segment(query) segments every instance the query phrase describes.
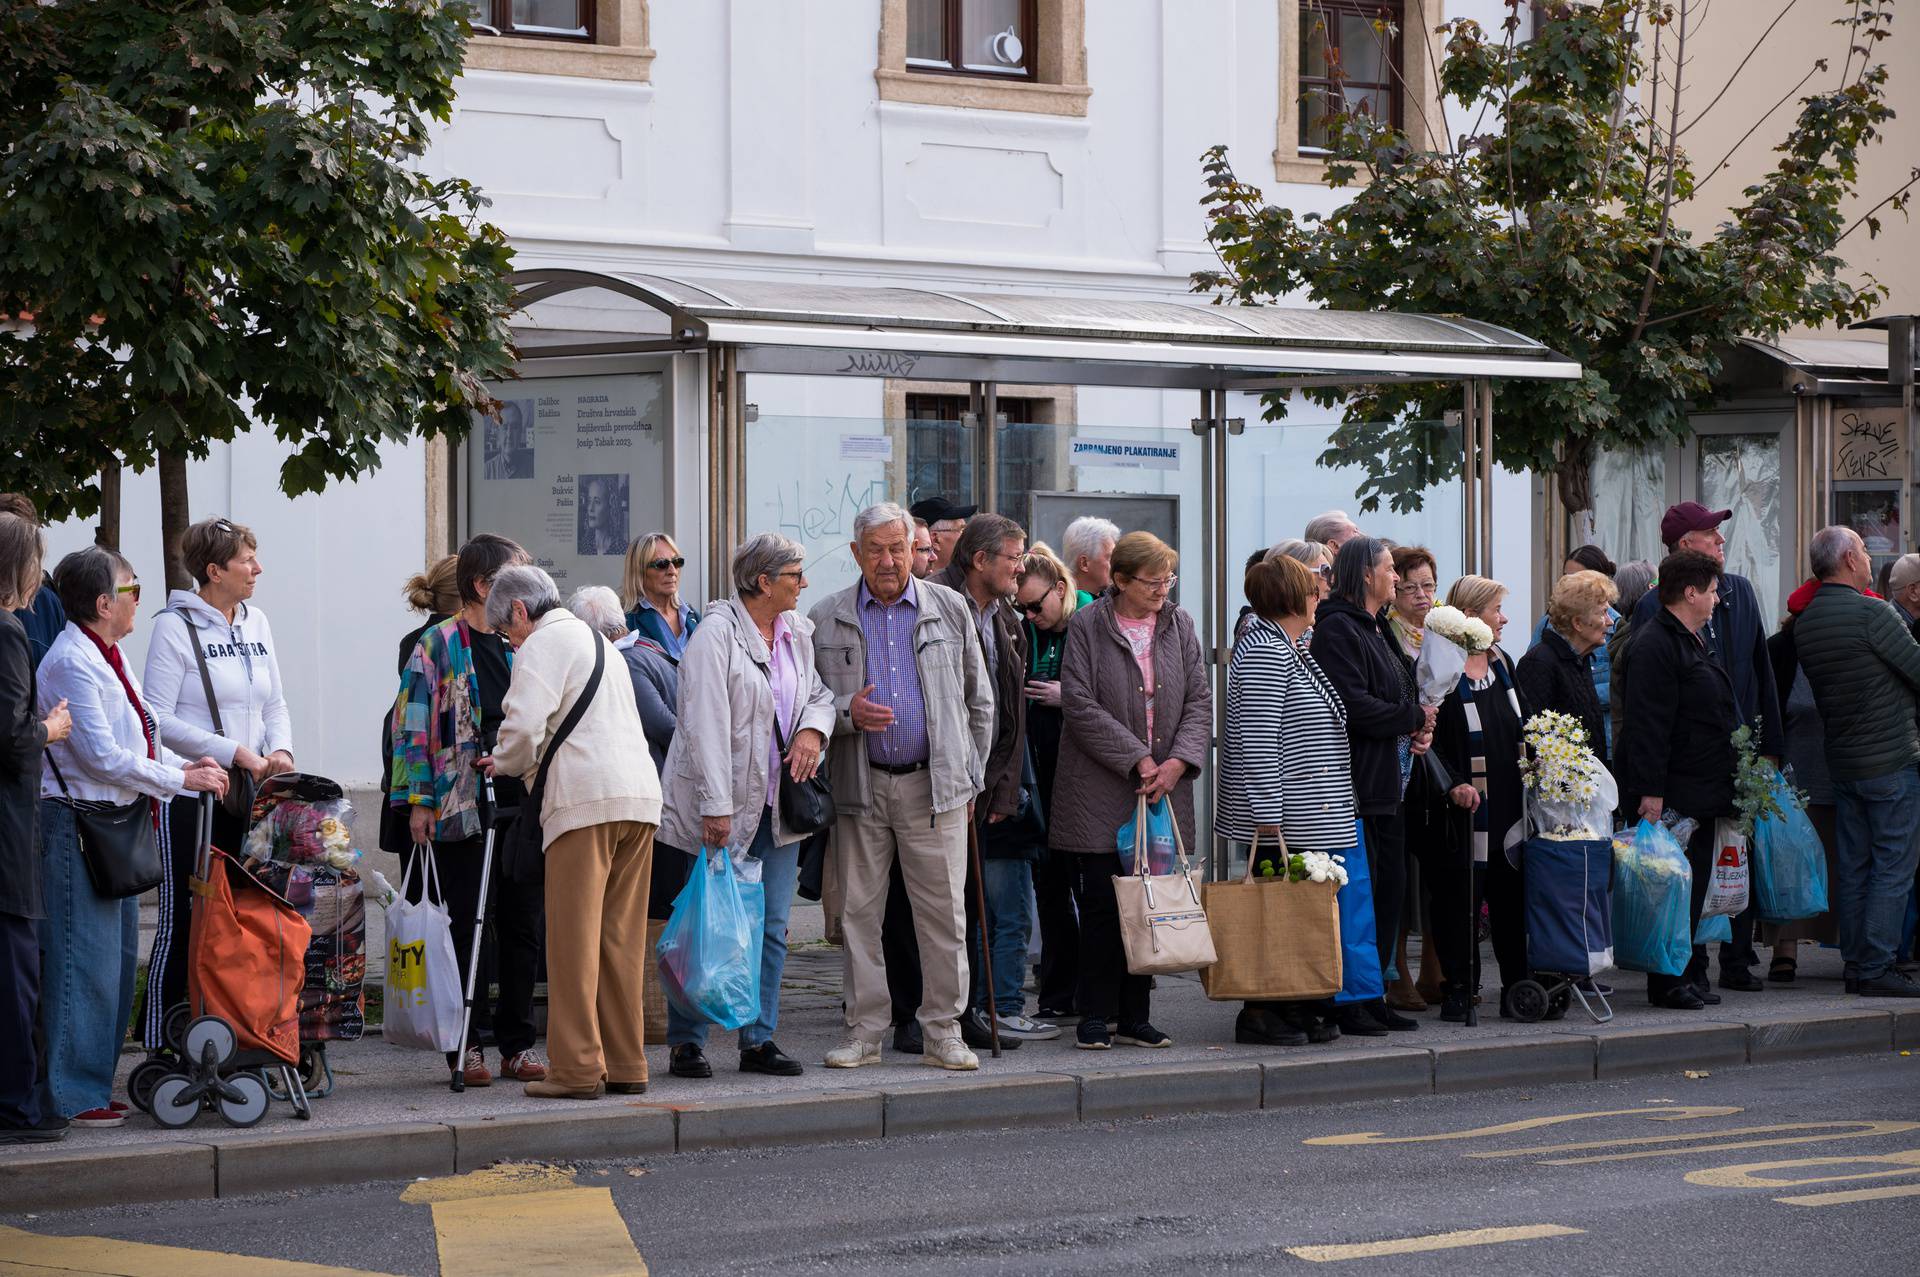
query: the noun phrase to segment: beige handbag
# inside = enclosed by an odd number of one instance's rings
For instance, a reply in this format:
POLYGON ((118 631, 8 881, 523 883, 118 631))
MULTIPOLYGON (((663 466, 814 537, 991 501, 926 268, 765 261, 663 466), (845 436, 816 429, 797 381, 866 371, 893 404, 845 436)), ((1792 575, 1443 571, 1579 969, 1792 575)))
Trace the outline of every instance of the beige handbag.
MULTIPOLYGON (((1283 873, 1271 878, 1255 877, 1260 837, 1256 830, 1245 877, 1239 881, 1206 883, 1201 894, 1218 950, 1218 961, 1200 974, 1208 999, 1219 1001, 1289 1001, 1322 998, 1341 992, 1343 977, 1342 944, 1336 883, 1290 882, 1283 873)), ((1274 859, 1283 867, 1288 853, 1281 838, 1274 859)))
POLYGON ((1204 870, 1191 868, 1175 817, 1172 824, 1177 854, 1177 872, 1164 875, 1149 874, 1148 804, 1143 796, 1137 800, 1135 819, 1134 873, 1113 876, 1123 946, 1131 975, 1157 975, 1191 971, 1207 967, 1216 960, 1214 945, 1200 893, 1204 870))

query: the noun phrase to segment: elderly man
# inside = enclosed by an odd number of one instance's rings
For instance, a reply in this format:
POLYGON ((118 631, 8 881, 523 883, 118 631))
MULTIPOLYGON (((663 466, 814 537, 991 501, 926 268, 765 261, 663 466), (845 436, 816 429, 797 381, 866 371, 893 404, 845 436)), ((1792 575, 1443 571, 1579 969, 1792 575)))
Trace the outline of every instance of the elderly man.
POLYGON ((959 504, 942 497, 933 497, 918 501, 911 507, 910 514, 913 519, 923 521, 928 525, 933 553, 929 563, 927 575, 943 570, 951 560, 954 548, 969 519, 977 513, 977 506, 959 504))
POLYGON ((933 562, 936 553, 929 525, 925 519, 915 518, 912 545, 912 573, 916 579, 924 579, 933 572, 933 562))
POLYGON ((1920 554, 1905 554, 1892 564, 1887 577, 1887 597, 1898 609, 1913 636, 1920 641, 1920 554))
POLYGON ((1920 648, 1893 608, 1864 594, 1871 580, 1871 559, 1859 535, 1845 526, 1829 526, 1816 533, 1810 545, 1811 568, 1821 584, 1794 624, 1795 647, 1826 729, 1825 748, 1837 803, 1837 848, 1834 904, 1847 990, 1867 996, 1920 997, 1920 985, 1893 967, 1920 850, 1920 744, 1915 711, 1920 708, 1920 648))
POLYGON ((1082 516, 1068 524, 1061 537, 1060 555, 1067 564, 1076 588, 1096 598, 1111 587, 1111 558, 1114 546, 1121 535, 1121 529, 1112 521, 1095 516, 1082 516))
POLYGON ((911 516, 896 504, 883 503, 856 515, 851 549, 862 579, 813 607, 815 663, 836 704, 835 736, 848 739, 828 755, 837 812, 833 846, 843 895, 844 987, 851 1041, 826 1055, 827 1067, 852 1068, 879 1062, 890 1009, 881 931, 890 868, 897 856, 910 903, 922 966, 924 991, 918 1013, 927 1063, 956 1071, 978 1068, 977 1058, 962 1040, 958 1023, 967 1001, 964 906, 967 853, 966 832, 974 797, 983 790, 994 725, 993 683, 968 603, 946 586, 911 575, 911 516))
MULTIPOLYGON (((1725 572, 1725 538, 1718 528, 1732 514, 1731 510, 1712 511, 1691 500, 1669 507, 1661 521, 1661 536, 1670 553, 1688 549, 1705 554, 1723 567, 1716 605, 1700 636, 1709 654, 1730 677, 1743 724, 1757 734, 1760 753, 1778 763, 1784 751, 1782 711, 1766 640, 1770 629, 1752 585, 1743 575, 1725 572)), ((1754 914, 1751 907, 1733 920, 1733 942, 1720 945, 1720 988, 1745 992, 1758 992, 1765 986, 1749 969, 1755 958, 1752 948, 1754 914)), ((1633 627, 1649 626, 1662 608, 1657 590, 1650 590, 1635 608, 1633 627)), ((1621 682, 1630 677, 1632 642, 1623 651, 1627 664, 1614 664, 1610 679, 1610 695, 1619 695, 1621 682)), ((1720 1000, 1709 991, 1703 996, 1710 1005, 1720 1000)), ((1634 730, 1630 719, 1623 724, 1626 734, 1634 730)))
POLYGON ((588 625, 562 606, 554 581, 538 567, 513 565, 496 574, 486 602, 488 622, 512 644, 516 653, 495 751, 482 767, 522 777, 530 790, 523 821, 536 812, 545 860, 548 990, 548 1074, 524 1087, 530 1097, 592 1099, 605 1089, 626 1094, 643 1093, 648 1083, 642 1020, 647 908, 654 833, 661 816, 661 789, 643 730, 626 664, 588 625))
POLYGON ((1344 511, 1332 510, 1316 516, 1307 523, 1303 536, 1303 540, 1323 542, 1335 554, 1345 542, 1361 535, 1361 531, 1344 511))

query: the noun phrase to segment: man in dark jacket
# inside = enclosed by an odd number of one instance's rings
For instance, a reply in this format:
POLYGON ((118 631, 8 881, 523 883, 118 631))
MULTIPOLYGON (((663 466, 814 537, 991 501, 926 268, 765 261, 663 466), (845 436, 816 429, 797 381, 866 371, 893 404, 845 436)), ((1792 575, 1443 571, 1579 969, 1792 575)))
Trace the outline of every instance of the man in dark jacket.
MULTIPOLYGON (((1670 553, 1689 549, 1706 555, 1721 568, 1717 606, 1699 633, 1706 649, 1730 677, 1741 722, 1755 731, 1760 753, 1778 764, 1784 753, 1782 713, 1766 644, 1772 620, 1762 615, 1754 588, 1744 576, 1725 572, 1724 538, 1718 527, 1733 514, 1730 510, 1711 511, 1697 502, 1683 502, 1669 508, 1661 521, 1661 536, 1670 553)), ((1755 916, 1751 907, 1733 920, 1733 941, 1720 947, 1720 987, 1745 992, 1757 992, 1764 987, 1749 969, 1756 958, 1751 945, 1755 916)), ((1634 624, 1653 619, 1662 608, 1657 590, 1649 590, 1635 610, 1634 624)), ((1613 677, 1616 684, 1628 674, 1616 668, 1613 677)))
POLYGON ((1893 967, 1920 848, 1920 732, 1915 723, 1920 688, 1920 648, 1891 606, 1863 595, 1871 579, 1871 560, 1860 537, 1850 527, 1830 526, 1815 534, 1810 546, 1811 567, 1822 585, 1794 624, 1795 648, 1826 729, 1826 752, 1837 804, 1837 847, 1834 907, 1848 990, 1868 996, 1920 997, 1920 985, 1893 967))
MULTIPOLYGON (((1693 874, 1689 926, 1697 929, 1712 867, 1715 818, 1734 814, 1736 753, 1730 738, 1741 722, 1728 672, 1712 657, 1702 635, 1718 603, 1719 563, 1703 553, 1685 550, 1668 556, 1660 566, 1657 613, 1636 623, 1632 676, 1624 686, 1626 732, 1620 740, 1617 761, 1623 805, 1641 819, 1658 821, 1668 808, 1699 823, 1685 850, 1693 874)), ((1693 1011, 1720 1000, 1707 986, 1705 946, 1697 945, 1683 974, 1648 973, 1648 1000, 1656 1007, 1693 1011)))

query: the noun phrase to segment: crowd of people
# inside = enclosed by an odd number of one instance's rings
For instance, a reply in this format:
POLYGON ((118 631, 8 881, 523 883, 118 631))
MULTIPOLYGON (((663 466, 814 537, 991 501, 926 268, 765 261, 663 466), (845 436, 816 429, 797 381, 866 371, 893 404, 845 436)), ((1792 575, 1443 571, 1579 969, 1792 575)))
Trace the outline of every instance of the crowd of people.
MULTIPOLYGON (((1085 516, 1050 548, 1009 518, 940 499, 865 508, 851 525, 856 581, 800 610, 808 566, 801 544, 764 532, 734 550, 725 596, 697 609, 681 599, 682 548, 663 530, 631 542, 619 591, 590 584, 567 597, 513 540, 481 533, 405 586, 424 622, 399 641, 397 691, 382 724, 383 848, 408 859, 431 855, 452 918, 484 917, 492 967, 467 1042, 447 1060, 470 1087, 506 1078, 550 1099, 644 1092, 649 1080, 641 1021, 649 918, 662 918, 699 852, 731 858, 763 886, 758 1013, 736 1031, 740 1071, 790 1077, 808 1067, 776 1043, 789 918, 811 856, 831 934, 843 945, 846 1038, 822 1063, 856 1069, 895 1051, 950 1071, 978 1068, 978 1049, 1062 1038, 1085 1050, 1171 1045, 1152 1017, 1153 978, 1129 970, 1115 885, 1133 853, 1118 837, 1141 801, 1168 800, 1179 846, 1199 850, 1195 785, 1216 743, 1214 835, 1254 854, 1265 844, 1345 856, 1372 941, 1338 997, 1242 1006, 1237 1041, 1282 1046, 1416 1030, 1429 1004, 1457 1023, 1481 997, 1479 916, 1491 934, 1502 1014, 1527 969, 1523 724, 1542 709, 1572 715, 1620 782, 1619 822, 1688 815, 1697 923, 1719 818, 1734 812, 1734 730, 1745 725, 1765 757, 1792 765, 1832 864, 1830 915, 1756 930, 1750 908, 1719 949, 1719 990, 1757 991, 1755 938, 1772 947, 1771 981, 1792 981, 1801 940, 1838 941, 1850 993, 1920 997, 1902 964, 1920 828, 1920 554, 1895 562, 1880 602, 1864 543, 1844 526, 1814 536, 1809 579, 1771 636, 1752 585, 1723 564, 1722 512, 1684 501, 1662 520, 1665 559, 1617 566, 1595 545, 1572 552, 1518 661, 1504 647, 1506 586, 1472 574, 1447 583, 1443 600, 1492 634, 1437 704, 1419 693, 1416 668, 1441 585, 1434 553, 1370 536, 1336 511, 1248 561, 1217 742, 1211 674, 1193 620, 1177 603, 1179 554, 1152 534, 1085 516), (534 984, 544 961, 548 991, 546 1051, 536 1045, 534 984), (489 831, 505 852, 481 900, 489 831), (1034 930, 1041 940, 1032 1010, 1025 991, 1034 930)), ((0 1137, 22 1141, 125 1120, 111 1089, 127 1023, 157 1048, 184 989, 188 883, 203 795, 212 795, 215 844, 238 843, 254 785, 295 767, 294 739, 270 625, 251 599, 263 569, 254 533, 221 517, 188 528, 180 559, 197 584, 167 597, 137 679, 118 646, 134 630, 142 587, 125 557, 89 547, 42 571, 43 539, 30 502, 0 500, 0 1137), (83 868, 78 817, 129 803, 147 808, 165 872, 143 1007, 135 1020, 137 903, 99 894, 83 868)), ((676 1004, 666 1025, 672 1075, 710 1078, 709 1023, 676 1004)), ((1648 976, 1653 1006, 1688 1011, 1719 1001, 1702 946, 1682 974, 1648 976)), ((453 927, 463 972, 478 936, 453 927)))

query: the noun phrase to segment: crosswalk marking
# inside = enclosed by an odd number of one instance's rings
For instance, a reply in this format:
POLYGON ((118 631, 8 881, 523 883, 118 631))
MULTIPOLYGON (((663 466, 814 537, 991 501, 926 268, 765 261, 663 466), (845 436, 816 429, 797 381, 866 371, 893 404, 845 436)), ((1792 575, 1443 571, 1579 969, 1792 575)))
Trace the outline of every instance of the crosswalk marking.
POLYGON ((1539 1224, 1526 1226, 1480 1228, 1423 1236, 1359 1243, 1315 1245, 1288 1247, 1288 1253, 1298 1258, 1314 1262, 1325 1262, 1382 1257, 1583 1234, 1585 1230, 1552 1224, 1539 1224))
POLYGON ((516 1277, 535 1272, 565 1272, 571 1277, 635 1277, 648 1271, 607 1188, 562 1188, 548 1191, 436 1201, 431 1206, 442 1273, 464 1277, 516 1277))
POLYGON ((0 1274, 94 1274, 103 1277, 365 1277, 367 1270, 322 1265, 96 1237, 46 1236, 0 1225, 0 1274))

